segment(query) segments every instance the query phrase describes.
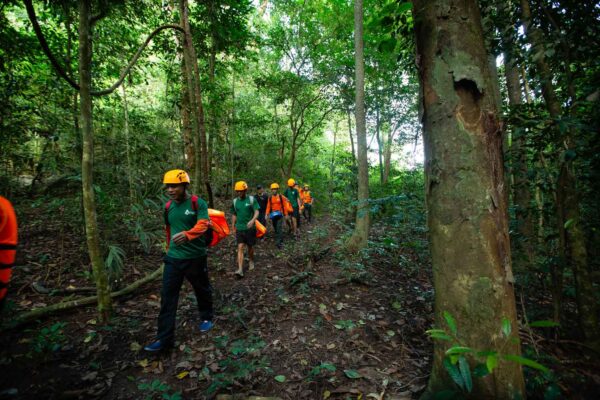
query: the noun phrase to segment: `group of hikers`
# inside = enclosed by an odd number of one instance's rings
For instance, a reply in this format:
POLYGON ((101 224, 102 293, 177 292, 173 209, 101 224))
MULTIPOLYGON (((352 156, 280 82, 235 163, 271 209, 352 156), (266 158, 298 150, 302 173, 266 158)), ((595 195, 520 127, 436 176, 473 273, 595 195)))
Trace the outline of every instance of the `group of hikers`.
MULTIPOLYGON (((214 314, 212 296, 212 287, 208 276, 207 247, 217 242, 216 237, 223 233, 218 221, 222 221, 228 230, 223 212, 209 210, 206 202, 197 196, 189 193, 190 177, 184 170, 176 169, 165 173, 163 181, 170 199, 165 206, 166 243, 167 251, 165 256, 157 334, 153 342, 144 347, 146 351, 157 352, 173 346, 175 335, 176 314, 180 291, 184 278, 190 282, 195 294, 201 321, 198 328, 201 332, 208 332, 213 326, 214 314)), ((298 237, 301 220, 301 214, 310 224, 312 220, 312 208, 314 201, 309 185, 301 186, 291 177, 283 194, 279 193, 280 186, 277 182, 270 185, 270 195, 266 194, 262 185, 258 185, 255 196, 248 193, 248 184, 244 181, 237 181, 234 186, 236 194, 230 207, 232 232, 235 236, 237 244, 237 269, 234 274, 241 279, 244 275, 244 250, 247 249, 248 259, 248 270, 254 270, 254 248, 258 239, 266 230, 267 220, 271 221, 275 235, 276 246, 281 249, 283 245, 283 232, 285 223, 294 239, 298 237)))

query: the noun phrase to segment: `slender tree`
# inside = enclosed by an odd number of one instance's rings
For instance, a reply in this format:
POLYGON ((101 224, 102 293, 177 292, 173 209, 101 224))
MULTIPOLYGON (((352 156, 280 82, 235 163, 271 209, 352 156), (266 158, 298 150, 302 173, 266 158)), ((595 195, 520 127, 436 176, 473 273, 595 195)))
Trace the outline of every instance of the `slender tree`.
POLYGON ((357 137, 358 169, 358 203, 356 217, 356 223, 354 231, 347 244, 348 249, 352 251, 357 251, 363 248, 367 245, 369 230, 369 210, 368 201, 369 193, 368 170, 367 148, 366 131, 365 110, 364 79, 365 75, 364 68, 363 10, 363 0, 355 0, 354 9, 354 22, 355 30, 354 34, 355 56, 355 71, 356 93, 355 98, 356 108, 355 112, 357 137))
MULTIPOLYGON (((476 0, 419 0, 414 2, 415 29, 420 80, 426 164, 426 190, 429 234, 435 286, 435 318, 441 326, 444 311, 455 317, 459 340, 469 347, 518 355, 521 351, 517 340, 505 340, 500 333, 503 318, 508 320, 513 328, 517 326, 508 226, 508 217, 504 183, 502 134, 488 59, 484 46, 479 7, 476 0)), ((475 380, 469 398, 521 398, 525 395, 521 365, 500 361, 490 378, 475 380)), ((435 345, 433 368, 425 398, 454 385, 444 366, 446 342, 438 341, 435 345)), ((517 332, 512 332, 512 339, 518 339, 517 332)))

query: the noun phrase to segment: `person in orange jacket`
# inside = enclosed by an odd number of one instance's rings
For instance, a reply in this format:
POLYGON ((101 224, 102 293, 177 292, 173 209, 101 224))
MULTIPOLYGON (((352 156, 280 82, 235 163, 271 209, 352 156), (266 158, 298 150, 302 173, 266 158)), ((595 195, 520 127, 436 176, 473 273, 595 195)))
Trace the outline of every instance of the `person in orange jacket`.
POLYGON ((276 245, 280 250, 283 245, 283 228, 282 224, 284 219, 288 214, 285 205, 289 200, 284 196, 278 193, 279 188, 280 188, 278 183, 272 183, 270 187, 271 191, 271 194, 268 199, 265 214, 271 221, 275 231, 276 241, 276 245))
POLYGON ((0 196, 0 312, 4 305, 12 272, 12 267, 16 256, 17 236, 17 218, 11 203, 4 197, 0 196))
POLYGON ((311 192, 308 184, 305 184, 303 190, 301 194, 302 199, 304 208, 303 213, 304 218, 310 223, 312 222, 312 207, 314 199, 311 192))
POLYGON ((144 347, 145 351, 156 352, 174 345, 176 316, 179 294, 184 278, 190 282, 197 299, 197 304, 201 319, 199 327, 200 332, 208 332, 213 326, 213 312, 212 289, 208 275, 206 233, 210 225, 207 202, 187 192, 190 181, 189 175, 185 171, 176 169, 166 172, 163 179, 168 194, 170 198, 165 207, 166 242, 167 252, 164 258, 164 266, 161 296, 161 306, 158 318, 158 328, 155 342, 144 347))

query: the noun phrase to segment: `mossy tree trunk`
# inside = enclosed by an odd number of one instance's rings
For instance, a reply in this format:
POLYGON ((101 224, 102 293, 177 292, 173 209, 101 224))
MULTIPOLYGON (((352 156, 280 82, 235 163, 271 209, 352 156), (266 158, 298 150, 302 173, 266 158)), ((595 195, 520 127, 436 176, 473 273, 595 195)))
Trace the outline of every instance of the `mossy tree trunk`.
MULTIPOLYGON (((580 214, 580 207, 573 161, 576 152, 572 128, 568 129, 563 137, 562 144, 564 148, 559 160, 559 175, 556 187, 558 230, 560 235, 564 240, 564 252, 567 265, 572 269, 575 282, 576 298, 580 327, 588 344, 600 351, 600 329, 595 295, 590 272, 584 232, 580 214)), ((552 72, 545 58, 545 46, 543 33, 532 24, 532 17, 530 5, 528 0, 521 0, 521 11, 526 36, 531 45, 537 71, 541 80, 542 94, 550 116, 557 121, 562 117, 562 107, 554 86, 552 72)))
POLYGON ((92 82, 91 72, 92 54, 92 38, 91 5, 89 0, 79 0, 79 55, 80 97, 80 114, 83 143, 82 168, 82 182, 84 214, 87 245, 97 289, 98 309, 101 321, 107 321, 112 309, 112 302, 108 282, 108 278, 101 251, 96 212, 95 196, 93 186, 93 163, 94 155, 93 132, 93 120, 91 86, 92 82))
POLYGON ((356 93, 355 101, 356 103, 356 122, 358 162, 358 203, 356 215, 356 223, 354 231, 348 241, 347 246, 350 251, 357 251, 363 248, 367 245, 369 229, 369 209, 368 202, 369 192, 366 129, 364 98, 364 50, 363 27, 363 0, 355 0, 354 11, 355 30, 354 33, 355 55, 356 93))
MULTIPOLYGON (((459 339, 465 345, 476 349, 494 351, 504 354, 520 355, 519 341, 505 340, 501 334, 502 319, 506 318, 513 326, 512 339, 518 339, 516 311, 513 285, 503 164, 502 133, 487 56, 484 46, 480 12, 476 0, 414 0, 415 27, 421 86, 426 166, 426 192, 430 241, 435 290, 435 315, 438 326, 443 327, 443 312, 449 312, 457 321, 459 339)), ((473 390, 467 398, 517 398, 525 395, 521 365, 501 361, 490 377, 473 380, 473 390)), ((455 385, 443 366, 447 342, 436 341, 433 368, 425 398, 445 389, 454 389, 455 385)))

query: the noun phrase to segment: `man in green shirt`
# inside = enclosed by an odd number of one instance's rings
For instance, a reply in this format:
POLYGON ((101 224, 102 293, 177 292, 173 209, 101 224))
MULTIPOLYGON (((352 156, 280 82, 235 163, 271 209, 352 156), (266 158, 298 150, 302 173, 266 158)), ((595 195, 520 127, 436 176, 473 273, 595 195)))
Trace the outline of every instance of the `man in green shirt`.
POLYGON ((240 278, 244 276, 244 247, 248 247, 248 271, 254 270, 254 246, 256 243, 256 221, 260 207, 254 196, 247 196, 248 188, 248 184, 243 181, 235 182, 235 191, 237 196, 233 201, 231 208, 232 217, 231 222, 238 246, 238 255, 237 253, 238 268, 235 274, 240 278))
POLYGON ((255 222, 259 214, 260 206, 254 197, 247 195, 248 185, 243 181, 237 181, 234 188, 236 192, 237 196, 234 200, 231 208, 233 232, 236 236, 237 245, 237 254, 238 270, 234 273, 239 277, 243 277, 244 246, 248 248, 249 270, 254 270, 254 246, 256 242, 256 233, 255 222))
POLYGON ((300 212, 301 203, 300 202, 300 195, 297 189, 294 188, 295 184, 296 184, 294 179, 290 178, 287 183, 289 187, 285 190, 284 195, 291 203, 293 208, 293 211, 291 215, 292 223, 292 231, 295 237, 299 236, 298 235, 298 223, 300 212))
POLYGON ((190 180, 188 174, 182 170, 171 170, 166 173, 163 180, 170 198, 165 207, 165 220, 167 236, 167 253, 164 258, 164 266, 161 296, 161 305, 158 321, 158 331, 154 342, 144 347, 146 351, 155 352, 174 346, 176 314, 180 291, 184 278, 189 281, 196 295, 198 308, 202 322, 198 325, 201 332, 206 332, 213 327, 213 318, 212 288, 208 277, 206 232, 210 224, 207 205, 205 201, 195 196, 190 195, 187 191, 190 180))

